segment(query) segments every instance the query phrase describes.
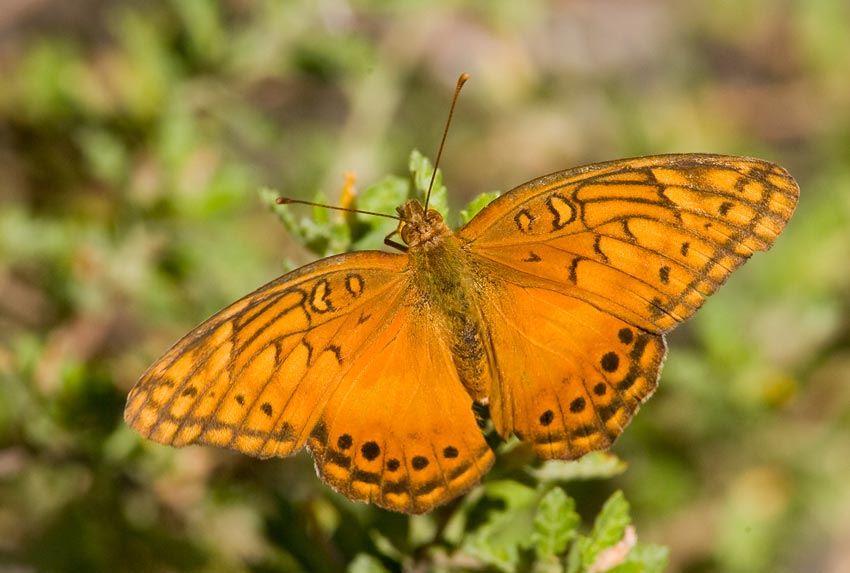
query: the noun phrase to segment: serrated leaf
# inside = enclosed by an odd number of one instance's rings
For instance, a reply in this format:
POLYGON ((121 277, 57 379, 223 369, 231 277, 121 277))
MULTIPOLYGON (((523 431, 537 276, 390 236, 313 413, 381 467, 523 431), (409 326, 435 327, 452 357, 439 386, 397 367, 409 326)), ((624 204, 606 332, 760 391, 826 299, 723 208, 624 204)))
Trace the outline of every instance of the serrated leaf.
MULTIPOLYGON (((405 179, 391 174, 366 187, 356 197, 357 208, 365 210, 395 215, 397 207, 409 198, 410 188, 409 182, 405 179)), ((374 218, 367 215, 357 215, 365 220, 370 220, 374 218)))
MULTIPOLYGON (((394 176, 388 176, 369 186, 357 196, 356 203, 357 208, 374 212, 395 215, 397 207, 407 200, 410 190, 409 182, 402 178, 394 176)), ((353 250, 376 249, 383 247, 383 239, 397 227, 398 223, 390 219, 363 214, 357 214, 355 220, 360 227, 353 232, 355 238, 352 245, 353 250)))
POLYGON ((529 533, 533 528, 534 514, 540 495, 535 489, 513 481, 504 480, 489 483, 484 486, 486 495, 503 500, 506 506, 504 510, 492 512, 485 524, 467 536, 463 544, 463 551, 503 571, 510 572, 514 571, 519 561, 519 549, 529 547, 531 542, 529 533))
POLYGON ((567 559, 567 566, 566 573, 579 573, 584 570, 583 566, 582 557, 586 551, 589 544, 589 538, 580 535, 570 548, 567 559))
POLYGON ((460 211, 461 224, 464 225, 467 223, 488 204, 500 196, 500 192, 497 191, 482 193, 468 203, 466 207, 460 211))
MULTIPOLYGON (((287 205, 279 205, 274 202, 280 193, 268 188, 264 188, 259 191, 261 201, 272 209, 277 215, 288 232, 306 248, 318 256, 326 256, 351 250, 351 238, 349 228, 342 217, 331 218, 331 210, 326 208, 312 207, 311 216, 297 218, 294 211, 287 205)), ((328 203, 320 192, 314 197, 314 201, 320 203, 328 203)))
MULTIPOLYGON (((409 156, 409 168, 414 184, 414 196, 424 202, 432 176, 434 173, 434 169, 429 159, 420 153, 418 150, 414 149, 409 156)), ((442 184, 442 176, 439 168, 435 174, 428 207, 436 210, 442 214, 444 218, 448 218, 447 188, 442 184)))
POLYGON ((559 482, 579 480, 600 479, 610 478, 623 473, 627 468, 627 464, 614 455, 607 452, 593 452, 576 461, 570 461, 552 460, 544 462, 539 468, 528 468, 528 472, 540 482, 559 482))
POLYGON ((515 570, 519 560, 519 547, 515 544, 502 544, 494 541, 491 531, 494 527, 484 526, 473 535, 468 537, 463 546, 464 552, 507 573, 511 573, 515 570))
POLYGON ((532 540, 536 548, 538 557, 545 559, 564 553, 570 540, 575 537, 581 519, 575 510, 575 502, 560 488, 553 488, 540 500, 534 519, 534 531, 532 535, 532 540))
POLYGON ((359 553, 349 564, 347 568, 347 573, 390 573, 383 565, 380 560, 373 556, 363 553, 359 553))
POLYGON ((539 492, 533 488, 512 480, 498 480, 489 482, 483 485, 485 496, 499 499, 504 502, 507 510, 511 510, 530 506, 536 503, 539 498, 539 492))
POLYGON ((630 524, 629 506, 624 497, 622 491, 618 490, 606 501, 595 520, 593 528, 588 538, 588 542, 581 556, 582 566, 587 567, 593 564, 599 554, 605 549, 614 545, 622 540, 624 536, 625 528, 630 524))

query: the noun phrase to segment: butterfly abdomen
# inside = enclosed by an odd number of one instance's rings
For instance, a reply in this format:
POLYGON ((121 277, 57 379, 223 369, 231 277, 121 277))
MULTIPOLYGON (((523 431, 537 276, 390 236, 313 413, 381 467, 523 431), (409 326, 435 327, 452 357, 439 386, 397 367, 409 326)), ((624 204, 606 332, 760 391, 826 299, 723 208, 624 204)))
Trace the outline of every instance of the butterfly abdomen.
POLYGON ((420 316, 427 317, 438 328, 444 331, 444 340, 448 341, 454 364, 461 381, 473 400, 480 401, 486 398, 489 386, 488 368, 489 364, 484 338, 485 334, 478 300, 479 290, 473 279, 475 274, 470 267, 468 255, 462 250, 460 242, 452 235, 441 240, 438 245, 425 249, 411 248, 411 259, 413 266, 413 283, 417 291, 416 298, 422 306, 420 316))

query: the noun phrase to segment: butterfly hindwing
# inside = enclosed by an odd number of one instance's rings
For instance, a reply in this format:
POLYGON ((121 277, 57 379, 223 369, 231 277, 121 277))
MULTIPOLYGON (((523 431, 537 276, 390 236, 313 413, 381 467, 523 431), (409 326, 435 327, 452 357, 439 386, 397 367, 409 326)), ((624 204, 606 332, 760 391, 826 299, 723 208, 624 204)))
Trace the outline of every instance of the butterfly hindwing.
POLYGON ((370 339, 353 359, 344 381, 330 398, 322 416, 320 432, 315 433, 309 442, 319 472, 325 481, 352 499, 373 502, 383 507, 409 513, 420 513, 455 497, 477 483, 493 464, 494 456, 476 423, 470 398, 458 378, 447 343, 427 316, 417 316, 410 306, 403 306, 379 335, 370 339))
POLYGON ((489 404, 491 417, 497 430, 503 437, 513 433, 532 444, 536 452, 544 459, 575 459, 591 451, 608 448, 620 434, 641 405, 655 390, 666 348, 663 335, 643 331, 583 301, 537 285, 525 284, 521 274, 507 272, 503 283, 497 286, 498 296, 490 297, 484 308, 492 339, 499 342, 494 347, 495 376, 489 404))

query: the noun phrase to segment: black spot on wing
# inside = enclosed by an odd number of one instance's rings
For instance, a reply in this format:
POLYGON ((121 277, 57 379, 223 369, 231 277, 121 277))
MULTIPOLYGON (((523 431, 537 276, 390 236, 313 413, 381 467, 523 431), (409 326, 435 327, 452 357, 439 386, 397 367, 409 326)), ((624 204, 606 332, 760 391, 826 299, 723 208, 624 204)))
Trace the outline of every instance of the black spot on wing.
POLYGON ((343 434, 338 438, 337 443, 337 447, 341 450, 347 450, 353 445, 353 441, 352 437, 348 434, 343 434))
POLYGON ((572 413, 580 413, 585 410, 586 404, 586 400, 582 397, 578 397, 571 402, 569 408, 572 413))
POLYGON ((411 462, 413 469, 418 471, 424 469, 429 465, 429 461, 426 457, 422 456, 414 456, 411 462))
POLYGON ((314 427, 310 434, 312 438, 321 443, 326 445, 328 438, 326 425, 323 421, 319 421, 314 427))
POLYGON ((612 352, 608 352, 602 357, 601 362, 601 368, 607 372, 614 372, 618 369, 619 365, 619 357, 616 353, 612 352))
POLYGON ((361 453, 366 460, 371 461, 375 459, 379 456, 381 452, 380 448, 376 442, 372 441, 364 443, 361 449, 361 453))

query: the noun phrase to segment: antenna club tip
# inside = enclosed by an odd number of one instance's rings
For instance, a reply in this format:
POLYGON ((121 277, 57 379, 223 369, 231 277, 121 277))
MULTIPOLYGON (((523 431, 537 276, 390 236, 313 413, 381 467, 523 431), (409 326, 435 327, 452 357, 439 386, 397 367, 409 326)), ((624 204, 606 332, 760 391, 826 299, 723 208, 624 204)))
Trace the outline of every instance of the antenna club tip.
POLYGON ((464 72, 459 76, 458 81, 458 87, 462 86, 469 78, 469 74, 465 72, 464 72))
POLYGON ((287 198, 282 197, 278 197, 277 199, 276 197, 275 203, 279 205, 289 204, 293 201, 292 200, 287 198))

